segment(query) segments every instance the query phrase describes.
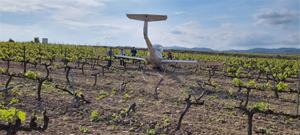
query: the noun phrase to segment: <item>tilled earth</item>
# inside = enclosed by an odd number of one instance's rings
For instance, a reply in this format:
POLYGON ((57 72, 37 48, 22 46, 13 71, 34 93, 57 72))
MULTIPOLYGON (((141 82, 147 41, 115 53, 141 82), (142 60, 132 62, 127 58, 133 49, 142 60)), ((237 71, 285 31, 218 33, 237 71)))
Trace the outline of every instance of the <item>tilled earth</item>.
MULTIPOLYGON (((237 90, 232 83, 232 78, 224 77, 221 71, 217 72, 212 78, 212 81, 218 85, 217 87, 205 86, 207 93, 202 99, 204 105, 192 105, 184 117, 182 123, 181 130, 175 131, 180 115, 184 110, 186 104, 185 99, 192 90, 196 97, 203 92, 196 82, 203 81, 207 81, 208 77, 207 71, 201 70, 194 71, 197 66, 191 65, 179 65, 174 72, 169 71, 165 73, 159 72, 147 67, 142 71, 138 71, 136 65, 129 65, 126 71, 120 66, 116 62, 111 70, 106 70, 104 76, 100 74, 98 78, 96 86, 93 86, 94 78, 91 74, 101 71, 98 66, 95 70, 91 70, 90 66, 86 65, 84 76, 79 69, 72 69, 71 75, 74 81, 74 90, 83 92, 84 97, 92 103, 88 103, 81 102, 79 107, 75 107, 73 96, 54 87, 56 85, 66 86, 66 79, 64 69, 51 69, 50 76, 54 81, 45 83, 42 88, 42 103, 37 102, 35 92, 36 82, 32 80, 21 78, 13 78, 10 85, 15 87, 9 95, 18 99, 20 102, 10 105, 26 112, 27 118, 25 125, 29 125, 30 116, 35 109, 40 117, 42 110, 46 110, 50 120, 48 129, 44 131, 19 131, 18 134, 50 134, 48 135, 60 134, 64 135, 69 134, 77 135, 82 134, 97 134, 101 135, 116 134, 149 134, 154 131, 159 134, 191 134, 195 135, 204 134, 209 134, 213 135, 218 134, 247 134, 247 115, 235 107, 240 103, 236 98, 235 94, 237 90), (135 112, 130 112, 128 116, 121 113, 134 103, 136 103, 135 112), (158 89, 158 99, 155 98, 155 87, 163 75, 164 78, 158 89), (98 112, 98 118, 97 122, 91 122, 91 112, 98 112), (123 90, 120 90, 122 82, 128 82, 123 90)), ((257 134, 300 135, 300 118, 295 118, 279 115, 268 115, 258 113, 254 115, 253 124, 253 133, 257 134)), ((270 109, 278 113, 291 114, 295 114, 296 108, 296 94, 287 92, 281 93, 279 99, 274 98, 273 92, 269 90, 252 90, 250 98, 250 105, 259 101, 263 101, 270 104, 270 109)), ((19 63, 12 63, 10 72, 22 72, 22 65, 19 63)), ((41 72, 41 77, 46 73, 42 66, 35 67, 28 65, 29 70, 41 72)), ((0 87, 3 88, 8 77, 4 75, 0 75, 0 87)), ((291 79, 291 87, 296 88, 296 80, 291 79)), ((0 62, 1 67, 5 67, 5 62, 0 62)), ((6 134, 6 131, 0 131, 0 134, 6 134)), ((42 123, 42 119, 40 118, 38 123, 42 123)))

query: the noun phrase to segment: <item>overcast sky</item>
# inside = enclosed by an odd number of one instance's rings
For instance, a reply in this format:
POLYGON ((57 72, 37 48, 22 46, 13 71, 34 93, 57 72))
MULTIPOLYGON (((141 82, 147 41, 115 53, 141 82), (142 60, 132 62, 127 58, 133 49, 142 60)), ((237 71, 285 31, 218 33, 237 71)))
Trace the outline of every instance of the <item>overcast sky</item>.
POLYGON ((35 36, 49 38, 49 42, 56 43, 89 44, 98 45, 129 46, 146 47, 142 34, 143 22, 139 21, 130 20, 124 15, 127 13, 142 13, 163 14, 168 15, 168 20, 161 22, 154 22, 149 24, 149 35, 152 42, 167 46, 200 47, 206 47, 219 50, 238 49, 245 49, 261 47, 266 48, 293 47, 300 48, 299 21, 300 12, 299 5, 299 0, 0 0, 0 40, 5 41, 11 38, 17 41, 27 41, 32 40, 35 36))

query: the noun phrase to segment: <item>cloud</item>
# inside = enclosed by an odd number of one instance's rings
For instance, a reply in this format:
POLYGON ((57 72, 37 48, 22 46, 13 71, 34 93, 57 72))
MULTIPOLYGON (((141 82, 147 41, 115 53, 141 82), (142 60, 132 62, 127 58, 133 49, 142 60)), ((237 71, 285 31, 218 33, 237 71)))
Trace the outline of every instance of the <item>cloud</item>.
MULTIPOLYGON (((75 29, 82 28, 104 28, 119 29, 118 25, 113 25, 108 23, 104 23, 97 18, 103 9, 105 9, 106 3, 109 0, 50 0, 1 0, 0 5, 0 13, 10 12, 16 14, 22 13, 30 15, 33 13, 43 12, 42 13, 43 16, 39 16, 40 20, 35 21, 34 23, 39 24, 47 22, 43 20, 47 20, 50 23, 46 23, 46 25, 64 25, 65 28, 75 29), (100 22, 102 23, 95 23, 100 22)), ((42 14, 37 14, 40 15, 42 14)))
POLYGON ((96 28, 100 28, 104 29, 102 28, 113 29, 121 29, 123 28, 119 26, 121 25, 117 25, 105 23, 97 23, 93 22, 81 21, 63 20, 60 23, 67 25, 68 27, 72 27, 77 29, 80 28, 91 28, 95 29, 96 28))
POLYGON ((0 30, 1 28, 0 36, 3 41, 3 39, 8 40, 10 38, 11 38, 18 41, 27 41, 33 39, 33 37, 38 36, 44 35, 45 33, 45 31, 39 27, 37 26, 24 26, 14 25, 2 23, 0 23, 0 30))
POLYGON ((215 16, 208 18, 209 19, 216 21, 222 21, 231 19, 235 18, 233 16, 226 14, 223 15, 215 16))
POLYGON ((182 15, 186 13, 183 11, 177 11, 173 14, 178 15, 182 15))
POLYGON ((156 28, 155 33, 159 33, 160 34, 155 34, 149 35, 153 37, 153 41, 155 41, 166 46, 171 46, 178 45, 176 46, 195 47, 207 47, 215 49, 224 50, 226 46, 231 45, 232 41, 242 35, 243 31, 242 33, 241 31, 239 35, 236 34, 237 29, 228 24, 224 24, 217 27, 216 28, 206 27, 197 22, 193 21, 183 23, 174 27, 170 27, 166 28, 163 26, 160 28, 156 28))
POLYGON ((197 22, 188 22, 179 25, 175 27, 171 27, 165 28, 164 26, 155 28, 154 32, 152 32, 157 34, 150 34, 150 38, 159 43, 165 46, 171 46, 178 45, 176 46, 195 47, 206 47, 218 50, 239 49, 246 49, 260 47, 270 48, 287 47, 294 47, 299 48, 300 44, 299 33, 298 31, 290 31, 280 30, 269 32, 273 30, 266 31, 258 26, 250 27, 246 27, 240 24, 226 23, 220 25, 216 27, 206 27, 197 22))
POLYGON ((0 5, 0 12, 28 12, 37 11, 50 10, 54 10, 63 9, 67 7, 97 7, 104 6, 107 0, 63 0, 65 1, 59 0, 1 0, 0 5))
POLYGON ((274 25, 282 25, 289 24, 294 22, 299 23, 299 16, 300 14, 296 11, 286 11, 282 10, 278 11, 270 10, 264 10, 266 11, 262 11, 255 15, 256 22, 257 24, 274 25))
MULTIPOLYGON (((9 23, 9 21, 0 22, 0 34, 1 40, 5 40, 12 38, 18 41, 27 41, 36 36, 41 37, 48 37, 50 42, 60 42, 80 44, 93 44, 103 42, 108 45, 115 44, 121 45, 119 44, 125 41, 122 35, 128 35, 128 25, 119 25, 123 22, 118 18, 105 15, 103 11, 106 7, 107 0, 63 0, 65 1, 57 0, 46 1, 38 0, 17 0, 13 1, 7 0, 1 0, 0 5, 0 14, 5 15, 8 11, 13 15, 19 14, 31 16, 37 15, 39 19, 36 19, 29 25, 9 23)), ((21 17, 13 20, 22 19, 22 15, 21 17)), ((9 18, 3 18, 9 20, 9 18)), ((129 37, 131 39, 135 38, 129 37)))
POLYGON ((233 45, 242 47, 253 48, 264 47, 268 48, 287 47, 292 47, 299 48, 300 44, 299 36, 298 33, 291 33, 293 32, 280 34, 277 33, 273 34, 261 32, 251 32, 242 38, 238 39, 233 42, 233 45), (298 39, 297 37, 298 34, 298 39))
POLYGON ((171 30, 171 33, 177 35, 181 35, 185 33, 182 31, 177 30, 173 30, 172 32, 171 30))
POLYGON ((50 18, 55 20, 56 21, 61 21, 63 22, 67 20, 70 21, 82 20, 91 15, 95 15, 105 8, 105 5, 108 0, 55 0, 1 0, 0 5, 0 13, 10 12, 13 13, 20 14, 20 13, 32 15, 30 14, 35 13, 41 13, 46 16, 41 16, 42 19, 51 17, 50 18))

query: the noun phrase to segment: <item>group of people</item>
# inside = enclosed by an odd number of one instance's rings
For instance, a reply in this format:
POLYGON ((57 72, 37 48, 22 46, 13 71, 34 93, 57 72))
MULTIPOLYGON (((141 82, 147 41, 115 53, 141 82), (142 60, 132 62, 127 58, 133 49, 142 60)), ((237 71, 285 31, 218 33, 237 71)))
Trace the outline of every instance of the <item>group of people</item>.
MULTIPOLYGON (((110 67, 112 65, 112 61, 111 60, 114 55, 113 49, 110 47, 107 53, 107 55, 110 59, 108 61, 108 65, 106 66, 110 67)), ((137 55, 137 50, 134 46, 131 50, 131 56, 136 57, 137 55)), ((125 56, 126 54, 124 49, 122 47, 120 50, 120 54, 119 55, 125 56)), ((125 66, 125 62, 122 58, 120 61, 120 65, 125 66)), ((133 63, 135 62, 134 60, 133 63)))

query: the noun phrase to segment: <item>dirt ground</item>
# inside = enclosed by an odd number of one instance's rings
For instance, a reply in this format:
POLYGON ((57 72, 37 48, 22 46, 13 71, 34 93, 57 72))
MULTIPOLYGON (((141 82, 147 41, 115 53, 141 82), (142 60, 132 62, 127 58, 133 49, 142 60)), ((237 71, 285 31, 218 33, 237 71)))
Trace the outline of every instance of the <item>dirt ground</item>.
MULTIPOLYGON (((15 87, 11 96, 19 99, 19 103, 11 105, 27 113, 27 120, 25 124, 28 125, 30 116, 34 110, 46 110, 50 119, 48 129, 44 131, 30 131, 32 132, 19 131, 18 134, 33 134, 66 135, 71 134, 75 135, 86 134, 109 135, 107 134, 131 135, 150 134, 151 130, 155 130, 161 134, 186 134, 191 133, 195 135, 237 134, 235 135, 247 134, 247 115, 235 107, 239 104, 234 95, 237 90, 232 83, 232 78, 224 77, 221 71, 216 73, 211 79, 219 86, 215 88, 207 85, 204 90, 209 91, 202 99, 205 105, 192 105, 184 117, 182 123, 181 130, 175 131, 179 118, 185 107, 185 101, 190 91, 197 91, 199 96, 201 91, 197 83, 199 80, 206 81, 208 78, 208 73, 202 69, 195 72, 196 65, 179 65, 174 72, 168 71, 158 89, 159 94, 157 99, 154 98, 155 87, 163 74, 146 66, 145 71, 138 71, 136 65, 129 65, 126 72, 118 63, 114 63, 114 68, 108 71, 106 70, 104 76, 99 75, 96 86, 93 86, 94 78, 91 74, 100 71, 100 67, 96 67, 96 70, 91 70, 90 66, 85 66, 85 74, 83 75, 79 69, 72 70, 72 75, 74 79, 74 87, 76 91, 82 91, 85 98, 92 102, 89 104, 82 102, 79 107, 74 107, 73 98, 71 95, 55 88, 54 84, 66 86, 66 81, 64 69, 52 69, 49 76, 53 78, 53 82, 46 82, 42 88, 42 102, 39 106, 35 95, 36 82, 32 80, 21 78, 13 78, 10 85, 15 87), (136 110, 127 116, 116 117, 133 103, 136 103, 136 110), (97 111, 99 116, 99 122, 91 122, 91 111, 97 111), (129 81, 124 91, 119 90, 124 81, 129 81), (108 93, 107 97, 100 99, 99 94, 108 93)), ((286 116, 276 115, 268 115, 258 113, 254 115, 253 124, 253 134, 260 134, 285 135, 300 135, 300 118, 291 118, 286 116)), ((282 112, 286 114, 295 114, 296 100, 295 93, 280 93, 280 99, 275 99, 272 91, 252 90, 250 98, 250 104, 255 102, 262 101, 269 103, 272 110, 276 112, 282 112)), ((10 72, 22 72, 22 65, 19 63, 12 63, 10 72)), ((34 71, 39 71, 43 77, 45 71, 41 65, 36 68, 29 64, 28 69, 34 71)), ((0 87, 3 87, 7 79, 6 75, 0 75, 0 87)), ((296 80, 292 80, 291 86, 296 88, 296 80)), ((0 62, 1 67, 5 67, 5 62, 0 62)), ((6 134, 6 131, 0 131, 0 134, 6 134)))

